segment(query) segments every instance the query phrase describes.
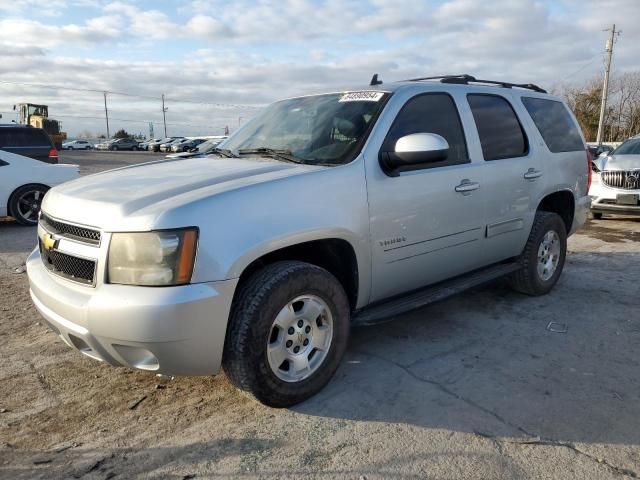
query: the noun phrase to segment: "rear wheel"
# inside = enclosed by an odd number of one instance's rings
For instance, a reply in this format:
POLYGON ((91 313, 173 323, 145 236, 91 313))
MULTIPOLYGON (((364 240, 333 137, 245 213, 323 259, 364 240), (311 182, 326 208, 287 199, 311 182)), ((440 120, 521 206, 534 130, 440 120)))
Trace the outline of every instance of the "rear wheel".
POLYGON ((253 396, 262 403, 274 407, 284 407, 296 404, 314 395, 328 383, 338 366, 346 348, 349 330, 349 304, 344 290, 335 277, 322 268, 303 262, 286 261, 272 264, 255 274, 240 286, 233 305, 225 346, 223 368, 234 385, 253 396))
POLYGON ((86 146, 85 149, 85 150, 89 150, 92 148, 90 146, 86 146))
POLYGON ((542 295, 548 293, 556 283, 562 271, 565 262, 567 234, 565 224, 559 215, 550 212, 538 211, 535 217, 532 229, 520 259, 523 268, 510 276, 511 286, 519 292, 534 296, 542 295))
POLYGON ((603 214, 599 212, 591 212, 591 215, 592 219, 599 220, 602 218, 603 214))
POLYGON ((9 213, 19 224, 32 226, 37 224, 43 197, 49 188, 41 185, 25 185, 14 191, 9 200, 9 213))

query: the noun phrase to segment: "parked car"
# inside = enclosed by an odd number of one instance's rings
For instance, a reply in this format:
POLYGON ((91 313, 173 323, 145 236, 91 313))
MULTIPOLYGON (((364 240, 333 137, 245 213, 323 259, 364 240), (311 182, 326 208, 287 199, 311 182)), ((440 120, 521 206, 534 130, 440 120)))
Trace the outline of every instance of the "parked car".
POLYGON ((161 145, 173 142, 175 140, 185 138, 183 137, 168 137, 156 142, 149 143, 148 150, 156 152, 159 152, 160 150, 161 145))
POLYGON ((166 158, 189 158, 207 155, 213 151, 221 142, 224 139, 211 139, 202 143, 189 151, 184 152, 180 153, 173 153, 166 156, 166 158))
POLYGON ((132 138, 122 138, 112 141, 109 145, 107 149, 113 151, 124 150, 128 150, 135 151, 139 150, 139 142, 132 138))
POLYGON ((182 152, 190 151, 206 141, 206 139, 195 138, 197 139, 184 139, 180 142, 171 144, 170 151, 175 153, 182 152))
POLYGON ((43 202, 44 218, 56 218, 58 233, 42 222, 39 229, 41 244, 26 261, 33 302, 58 335, 83 354, 108 363, 172 375, 210 375, 223 368, 234 384, 267 405, 281 407, 295 404, 315 394, 331 379, 346 349, 350 325, 374 323, 504 275, 517 291, 536 296, 548 293, 557 282, 565 261, 567 238, 583 224, 589 211, 590 160, 576 120, 562 100, 533 85, 487 84, 467 75, 425 79, 287 99, 268 106, 216 149, 217 161, 205 158, 158 162, 103 173, 52 189, 43 202), (71 226, 81 242, 62 242, 48 249, 50 235, 64 237, 71 226), (55 262, 58 253, 74 262, 55 262))
POLYGON ((150 143, 155 142, 159 140, 160 139, 150 139, 140 143, 139 146, 140 150, 147 150, 150 143))
POLYGON ((598 145, 597 143, 588 143, 587 146, 591 154, 592 158, 596 158, 603 154, 605 155, 610 153, 614 149, 611 146, 602 144, 598 145))
POLYGON ((110 145, 116 140, 114 139, 110 139, 112 140, 107 140, 103 142, 101 142, 95 145, 95 149, 98 150, 109 150, 110 145))
POLYGON ((62 149, 73 150, 89 150, 93 148, 93 144, 85 140, 74 140, 72 141, 66 142, 62 144, 62 149))
POLYGON ((25 225, 37 225, 42 200, 49 188, 79 177, 79 169, 77 165, 69 165, 65 164, 51 165, 20 155, 0 150, 0 217, 9 216, 14 217, 18 223, 25 225))
POLYGON ((600 219, 605 214, 640 215, 640 134, 629 139, 616 148, 608 155, 601 156, 593 160, 594 172, 594 177, 589 193, 592 199, 591 211, 593 219, 600 219))
POLYGON ((47 163, 58 164, 58 152, 48 134, 42 129, 21 125, 7 124, 5 125, 0 125, 0 149, 47 163))
POLYGON ((185 139, 183 138, 176 138, 172 140, 172 141, 160 144, 159 149, 162 152, 169 152, 171 151, 171 147, 180 143, 185 139))

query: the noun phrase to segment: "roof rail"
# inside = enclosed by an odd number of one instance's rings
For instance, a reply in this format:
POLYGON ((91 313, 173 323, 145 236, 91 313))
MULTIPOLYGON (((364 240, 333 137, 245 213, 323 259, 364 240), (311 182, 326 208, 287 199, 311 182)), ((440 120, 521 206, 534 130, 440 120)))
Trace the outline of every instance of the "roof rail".
POLYGON ((440 80, 441 83, 458 84, 464 84, 475 83, 499 86, 505 88, 514 88, 512 87, 527 89, 542 93, 547 93, 547 91, 532 83, 520 84, 498 81, 477 79, 471 75, 465 74, 461 74, 457 75, 448 75, 424 77, 405 80, 411 82, 415 82, 427 80, 440 80))

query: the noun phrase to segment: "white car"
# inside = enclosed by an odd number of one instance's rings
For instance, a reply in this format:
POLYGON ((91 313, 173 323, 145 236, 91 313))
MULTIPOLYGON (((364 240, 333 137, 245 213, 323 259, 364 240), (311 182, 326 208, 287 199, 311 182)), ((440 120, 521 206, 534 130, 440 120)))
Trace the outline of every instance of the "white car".
POLYGON ((593 179, 589 193, 592 199, 591 211, 593 219, 600 219, 605 214, 616 214, 640 216, 640 135, 636 135, 626 141, 607 155, 601 155, 593 161, 593 168, 594 172, 593 179))
POLYGON ((7 216, 12 216, 20 223, 24 225, 36 225, 38 221, 38 215, 43 198, 46 192, 52 187, 80 177, 78 165, 56 164, 49 164, 34 160, 30 158, 0 150, 0 217, 7 216))
POLYGON ((85 140, 75 140, 63 143, 62 146, 63 149, 74 150, 89 150, 93 148, 93 145, 89 142, 85 140))

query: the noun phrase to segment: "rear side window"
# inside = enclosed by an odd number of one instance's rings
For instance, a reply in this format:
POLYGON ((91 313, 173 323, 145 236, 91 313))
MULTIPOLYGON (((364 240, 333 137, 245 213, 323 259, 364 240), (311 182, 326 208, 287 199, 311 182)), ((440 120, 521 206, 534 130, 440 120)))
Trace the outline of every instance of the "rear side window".
POLYGON ((504 97, 488 94, 469 94, 467 97, 479 135, 484 158, 487 161, 525 156, 528 152, 528 143, 522 127, 511 105, 504 97))
POLYGON ((43 130, 27 128, 2 128, 0 131, 0 146, 11 147, 36 147, 51 146, 51 142, 47 134, 43 130))
POLYGON ((37 129, 25 129, 23 133, 25 137, 25 146, 50 146, 51 142, 48 135, 43 130, 37 129))
POLYGON ((522 102, 532 118, 536 126, 550 151, 554 153, 584 150, 584 145, 579 131, 572 119, 564 104, 558 101, 546 99, 529 97, 522 97, 522 102))
POLYGON ((394 151, 397 140, 404 136, 416 133, 435 133, 446 139, 449 145, 449 152, 447 160, 430 164, 424 164, 420 168, 430 168, 465 163, 469 162, 465 139, 457 108, 453 100, 447 93, 429 93, 416 96, 409 100, 398 114, 388 133, 381 151, 394 151))

